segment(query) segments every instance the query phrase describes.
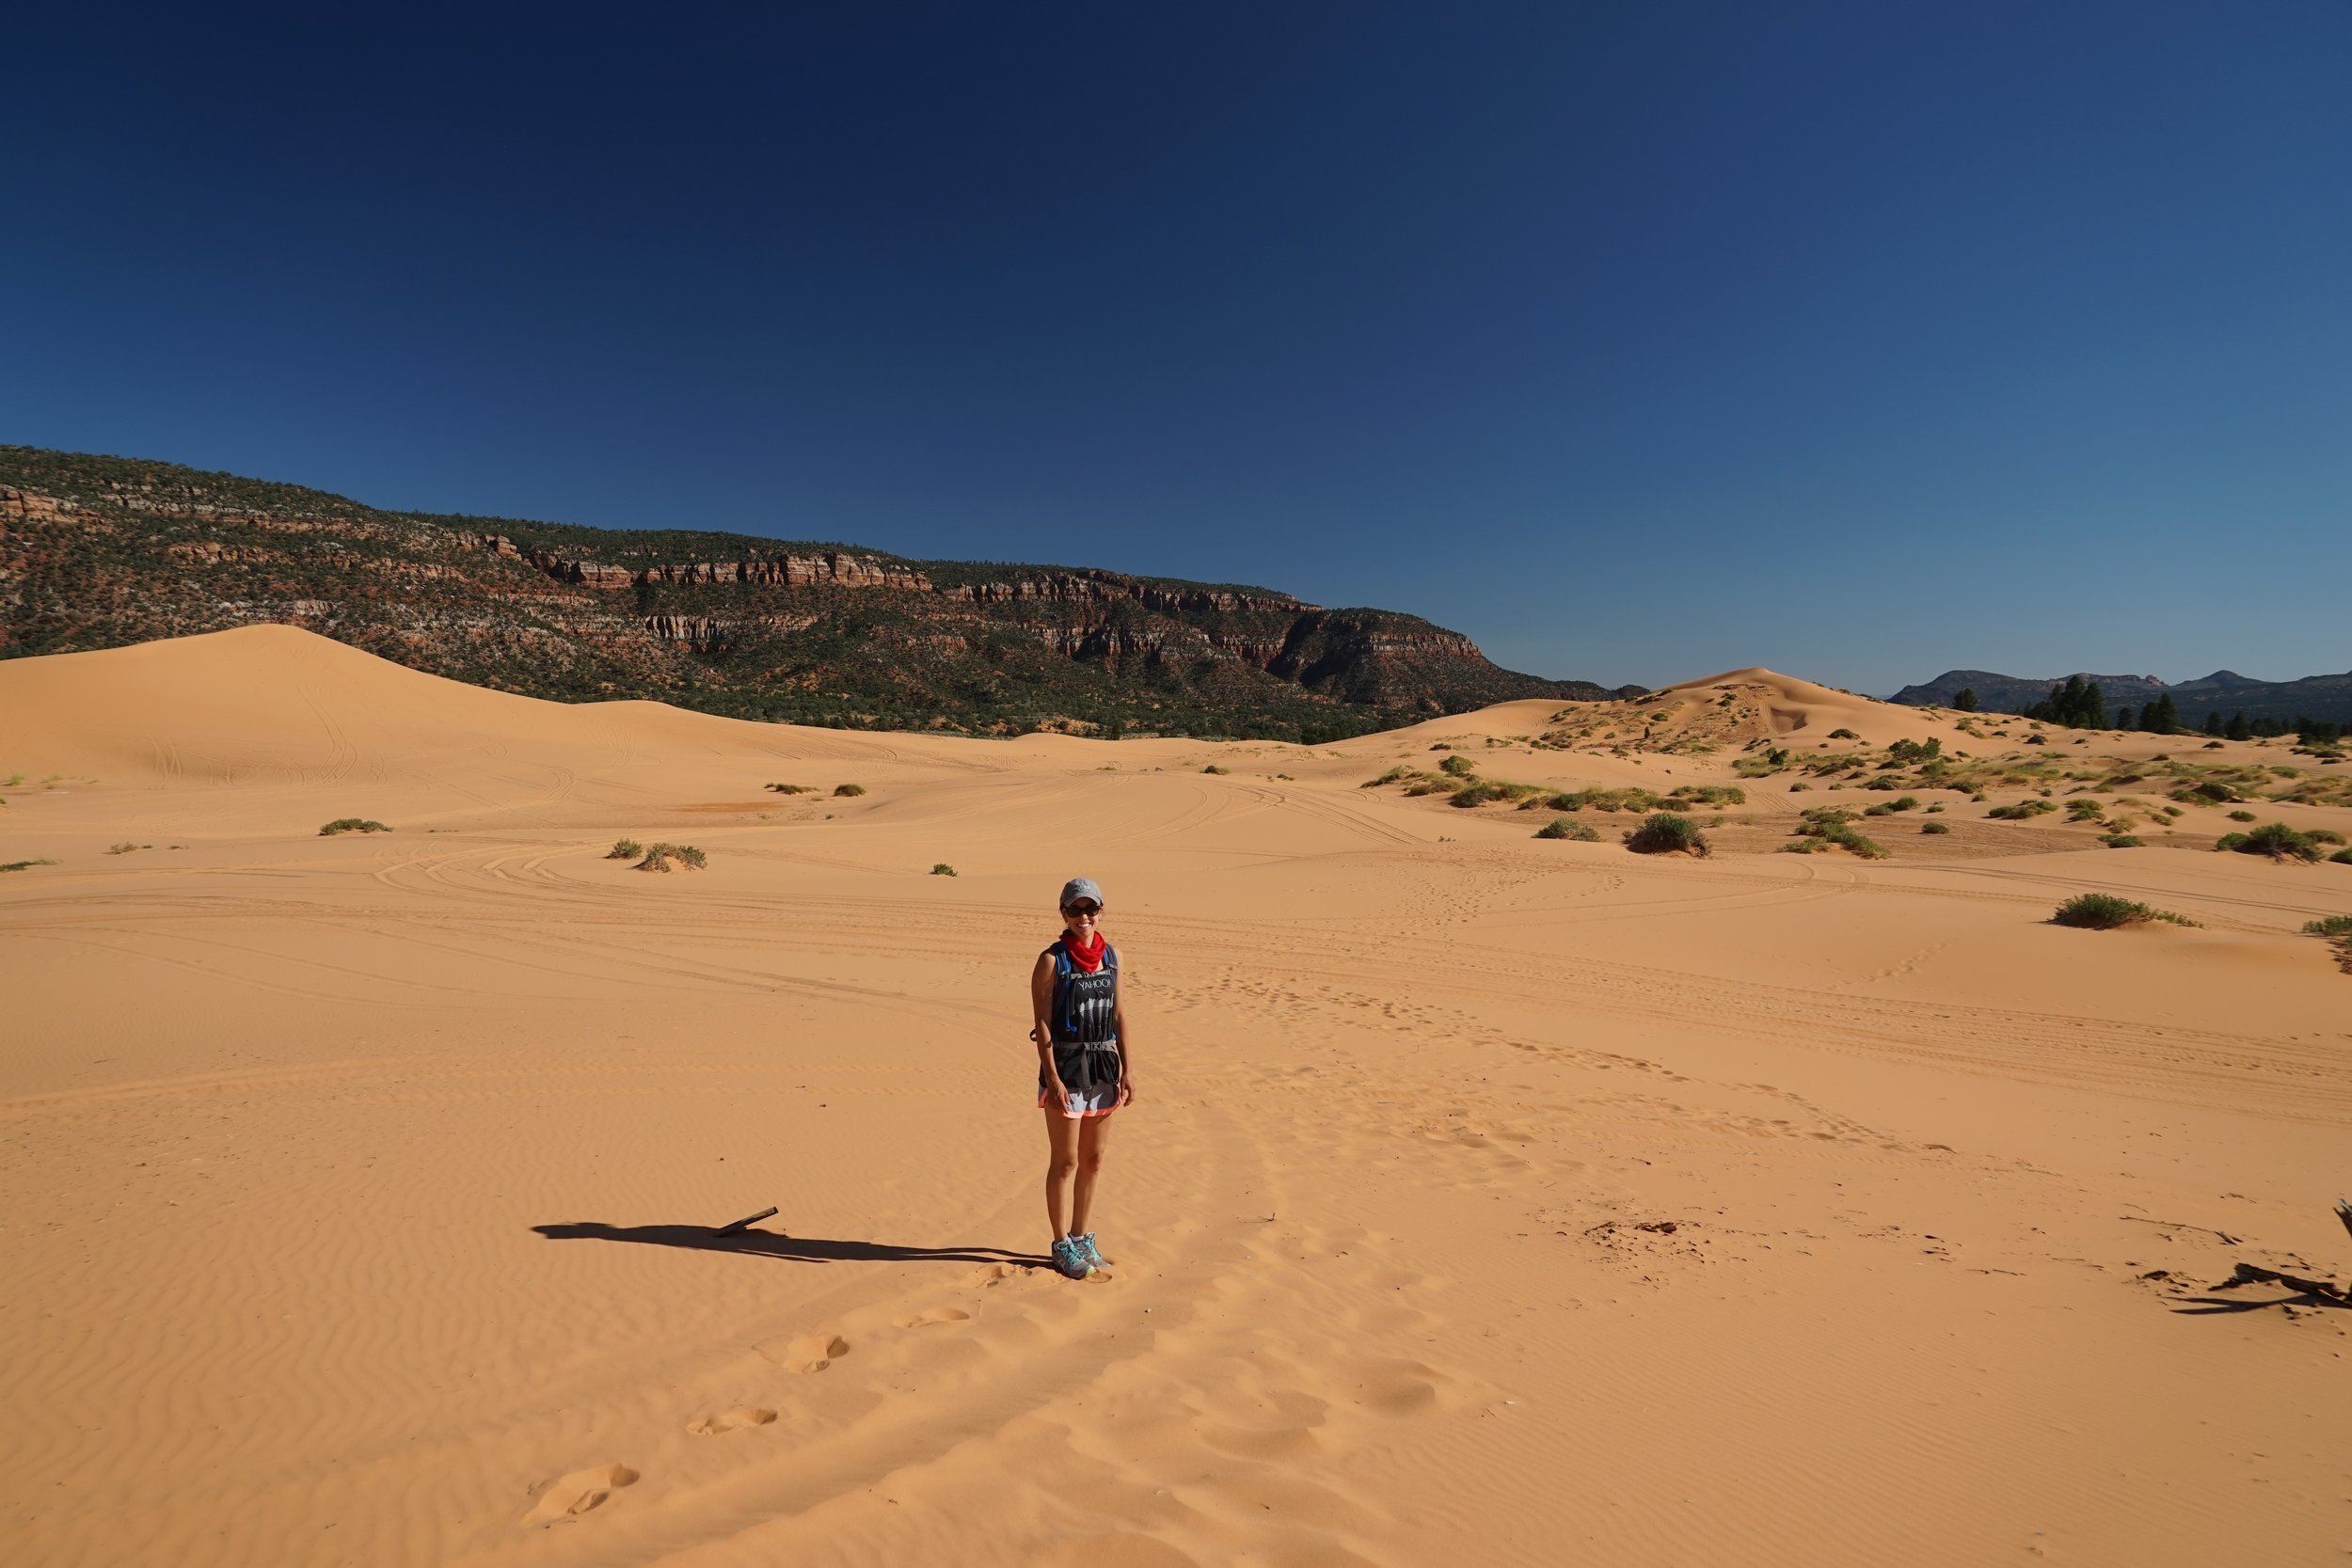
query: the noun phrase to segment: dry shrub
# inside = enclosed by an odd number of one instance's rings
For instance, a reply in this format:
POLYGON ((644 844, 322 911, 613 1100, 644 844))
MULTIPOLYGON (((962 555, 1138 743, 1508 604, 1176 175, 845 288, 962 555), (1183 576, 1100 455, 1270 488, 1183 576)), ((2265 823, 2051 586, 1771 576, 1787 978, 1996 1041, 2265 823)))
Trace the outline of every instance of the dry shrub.
POLYGON ((1710 845, 1697 825, 1689 818, 1661 811, 1646 817, 1641 826, 1624 835, 1625 847, 1638 853, 1686 853, 1704 858, 1710 853, 1710 845))

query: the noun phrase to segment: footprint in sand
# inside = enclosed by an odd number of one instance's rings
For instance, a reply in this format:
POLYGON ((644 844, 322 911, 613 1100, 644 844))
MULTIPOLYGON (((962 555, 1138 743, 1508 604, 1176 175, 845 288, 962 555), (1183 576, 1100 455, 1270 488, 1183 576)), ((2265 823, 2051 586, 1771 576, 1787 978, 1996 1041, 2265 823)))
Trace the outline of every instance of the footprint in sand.
POLYGON ((909 1329, 969 1321, 972 1315, 965 1310, 950 1307, 942 1307, 929 1309, 899 1322, 898 1327, 909 1329))
POLYGON ((1424 1364, 1410 1360, 1371 1360, 1355 1367, 1354 1392, 1360 1404, 1379 1414, 1393 1417, 1415 1415, 1434 1408, 1438 1402, 1438 1385, 1443 1375, 1424 1364))
POLYGON ((761 1407, 742 1406, 694 1420, 688 1425, 687 1431, 693 1435, 713 1435, 772 1422, 777 1418, 774 1410, 761 1407))
POLYGON ((817 1334, 791 1338, 767 1341, 755 1347, 763 1356, 796 1372, 813 1373, 824 1370, 834 1360, 848 1354, 850 1348, 850 1342, 837 1335, 817 1334))
POLYGON ((549 1483, 522 1521, 527 1526, 549 1525, 585 1513, 604 1503, 612 1492, 639 1481, 639 1473, 622 1464, 604 1464, 571 1472, 549 1483))

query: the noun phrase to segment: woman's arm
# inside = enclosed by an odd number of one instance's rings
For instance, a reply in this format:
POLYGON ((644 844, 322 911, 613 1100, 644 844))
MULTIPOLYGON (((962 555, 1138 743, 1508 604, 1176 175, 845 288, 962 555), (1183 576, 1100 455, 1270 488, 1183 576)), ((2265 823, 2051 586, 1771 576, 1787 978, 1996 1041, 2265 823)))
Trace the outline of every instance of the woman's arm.
POLYGON ((1037 1045, 1041 1070, 1057 1100, 1066 1104, 1069 1094, 1056 1068, 1049 1020, 1056 961, 1049 951, 1040 956, 1033 969, 1030 985, 1033 1022, 1030 1037, 1037 1045))

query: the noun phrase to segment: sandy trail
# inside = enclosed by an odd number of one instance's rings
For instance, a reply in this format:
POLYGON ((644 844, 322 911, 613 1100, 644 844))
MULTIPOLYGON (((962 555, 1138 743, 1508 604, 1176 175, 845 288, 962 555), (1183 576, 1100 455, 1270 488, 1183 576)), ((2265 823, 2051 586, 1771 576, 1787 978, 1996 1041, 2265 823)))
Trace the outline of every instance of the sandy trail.
MULTIPOLYGON (((262 629, 0 668, 2 855, 57 862, 0 879, 0 971, 12 1018, 1 1068, 1 1560, 47 1564, 1434 1563, 1470 1550, 1503 1564, 2318 1563, 2352 1545, 2351 1314, 2266 1288, 2214 1291, 2239 1259, 2344 1275, 2348 1243, 2328 1214, 2352 1126, 2352 982, 2298 924, 2352 908, 2352 869, 2146 850, 1854 860, 1730 852, 1698 862, 1528 838, 1530 822, 1356 787, 1443 736, 1521 735, 1545 716, 1521 704, 1335 748, 869 736, 737 724, 636 704, 566 709, 433 681, 292 630, 262 629), (1044 1273, 1021 986, 1062 876, 1100 877, 1131 972, 1143 1100, 1118 1123, 1099 1227, 1115 1267, 1082 1286, 1044 1273), (2046 925, 2058 896, 2122 889, 2206 923, 2105 934, 2046 925), (618 835, 700 844, 710 869, 657 878, 601 857, 618 835), (319 822, 355 814, 395 832, 318 839, 319 822), (708 1227, 772 1203, 781 1214, 734 1241, 708 1227), (869 794, 772 796, 780 781, 869 794)), ((1705 761, 1550 756, 1518 761, 1587 784, 1708 772, 1705 761)), ((1922 721, 1788 682, 1777 706, 1862 717, 1893 736, 1922 721)))

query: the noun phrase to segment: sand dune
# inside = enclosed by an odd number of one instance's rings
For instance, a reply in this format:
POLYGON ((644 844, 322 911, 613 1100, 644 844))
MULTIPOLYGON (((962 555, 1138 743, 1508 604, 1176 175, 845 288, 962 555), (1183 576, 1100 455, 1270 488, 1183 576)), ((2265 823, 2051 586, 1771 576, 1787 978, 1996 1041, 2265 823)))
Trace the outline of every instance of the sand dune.
POLYGON ((1677 694, 1714 703, 1727 693, 1753 696, 1768 706, 1775 734, 1819 739, 1840 728, 1852 728, 1866 744, 1883 745, 1897 738, 1922 739, 1957 733, 1940 709, 1935 713, 1874 701, 1757 667, 1752 667, 1682 683, 1669 689, 1677 694))
MULTIPOLYGON (((2271 1287, 2213 1290, 2241 1261, 2343 1276, 2352 1247, 2328 1213, 2352 1125, 2352 982, 2301 922, 2352 910, 2352 868, 2185 852, 2191 840, 2118 855, 2049 826, 1964 819, 1885 862, 1771 853, 1807 797, 1755 790, 1703 861, 1530 838, 1536 816, 1359 787, 1444 745, 1500 774, 1560 787, 1729 782, 1737 752, 1645 751, 1637 736, 1745 724, 1783 748, 1972 736, 1953 723, 1751 668, 1684 684, 1640 705, 1511 704, 1332 747, 861 735, 739 723, 638 703, 564 706, 452 685, 284 627, 1 666, 0 862, 52 861, 0 878, 5 1378, 0 1561, 45 1564, 1431 1564, 1462 1556, 1525 1564, 2300 1563, 2342 1555, 2352 1430, 2341 1386, 2352 1313, 2271 1287), (1133 985, 1141 1100, 1117 1125, 1100 1227, 1114 1267, 1081 1286, 1044 1273, 1022 984, 1062 877, 1101 878, 1133 985), (2202 922, 2093 934, 2045 923, 2060 896, 2119 891, 2202 922), (702 846, 708 870, 656 878, 604 856, 619 836, 702 846), (1583 709, 1626 744, 1536 744, 1583 709), (342 816, 379 818, 390 833, 319 838, 342 816), (773 1203, 778 1216, 732 1240, 710 1227, 773 1203)), ((2352 828, 2352 809, 2281 814, 2352 828)))

